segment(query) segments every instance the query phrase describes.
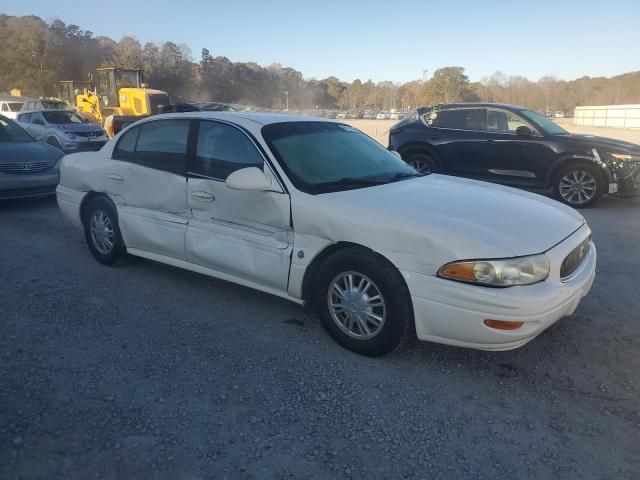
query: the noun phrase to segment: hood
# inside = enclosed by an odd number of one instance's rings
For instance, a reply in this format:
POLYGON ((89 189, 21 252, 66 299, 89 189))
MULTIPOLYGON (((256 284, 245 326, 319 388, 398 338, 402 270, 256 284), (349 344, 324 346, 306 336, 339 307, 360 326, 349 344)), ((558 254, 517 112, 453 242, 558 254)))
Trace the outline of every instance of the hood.
POLYGON ((445 242, 444 246, 453 248, 455 243, 463 247, 455 249, 462 258, 483 258, 483 255, 518 256, 542 253, 559 243, 578 229, 586 222, 576 210, 543 196, 495 184, 434 174, 427 176, 374 187, 324 194, 336 202, 354 218, 368 218, 373 211, 379 225, 402 232, 420 232, 436 244, 445 242), (480 244, 484 244, 486 248, 480 248, 480 244))
POLYGON ((40 162, 45 160, 52 164, 64 155, 62 151, 44 142, 30 141, 28 142, 0 142, 0 164, 17 163, 23 163, 40 162))
POLYGON ((578 134, 570 134, 557 137, 567 139, 589 150, 595 148, 617 152, 627 152, 640 154, 640 145, 625 141, 611 138, 592 135, 578 134))

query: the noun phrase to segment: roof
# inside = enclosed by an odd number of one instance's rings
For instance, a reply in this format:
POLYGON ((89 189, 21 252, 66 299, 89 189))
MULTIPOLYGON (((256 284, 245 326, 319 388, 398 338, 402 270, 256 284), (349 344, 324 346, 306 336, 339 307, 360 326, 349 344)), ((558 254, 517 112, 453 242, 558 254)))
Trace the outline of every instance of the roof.
POLYGON ((458 103, 442 104, 432 105, 426 108, 440 107, 441 108, 471 107, 490 107, 508 109, 514 109, 521 110, 526 108, 518 105, 500 103, 480 102, 467 102, 465 103, 458 103))
POLYGON ((260 125, 288 122, 318 121, 327 122, 332 120, 315 117, 264 112, 254 112, 240 111, 236 112, 208 111, 194 111, 196 112, 173 113, 169 114, 157 115, 149 117, 149 120, 161 118, 199 118, 224 120, 236 123, 244 123, 249 122, 260 125))

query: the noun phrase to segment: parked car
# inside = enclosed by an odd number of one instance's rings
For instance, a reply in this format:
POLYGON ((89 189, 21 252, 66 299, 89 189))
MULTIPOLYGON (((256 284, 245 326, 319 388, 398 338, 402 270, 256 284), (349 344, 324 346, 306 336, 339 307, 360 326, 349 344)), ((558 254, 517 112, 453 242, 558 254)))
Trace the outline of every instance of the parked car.
POLYGON ((0 199, 54 195, 59 178, 59 161, 63 154, 59 149, 35 140, 30 134, 20 127, 18 123, 0 114, 0 199))
POLYGON ((404 114, 401 112, 394 112, 389 115, 389 119, 396 120, 398 120, 402 118, 404 114))
POLYGON ((20 111, 23 112, 27 112, 45 110, 75 110, 66 101, 54 99, 29 99, 31 100, 25 101, 20 111))
POLYGON ((18 114, 18 120, 22 127, 38 140, 43 141, 58 148, 66 153, 88 150, 99 150, 105 144, 108 139, 106 132, 99 125, 85 122, 77 113, 67 110, 42 110, 18 114))
POLYGON ((379 120, 389 119, 389 113, 387 112, 380 112, 376 114, 376 119, 379 120))
POLYGON ((554 115, 555 118, 563 118, 565 117, 565 113, 562 111, 556 111, 554 115))
POLYGON ((136 123, 110 141, 102 150, 64 156, 57 196, 61 212, 83 230, 91 253, 101 264, 112 265, 129 253, 228 280, 297 302, 315 304, 326 331, 342 346, 366 355, 382 355, 414 338, 488 350, 512 349, 525 344, 563 316, 571 314, 591 286, 595 274, 596 252, 588 225, 578 212, 546 197, 476 181, 418 173, 396 155, 356 129, 339 122, 277 114, 198 112, 151 117, 136 123))
POLYGON ((534 111, 511 105, 473 103, 443 105, 419 109, 393 126, 390 131, 389 149, 398 151, 404 160, 421 172, 436 172, 488 181, 532 189, 552 189, 557 199, 576 208, 592 206, 602 194, 640 195, 640 145, 602 137, 571 134, 555 123, 534 111))
POLYGON ((201 111, 227 111, 232 112, 238 110, 230 105, 218 102, 180 102, 175 104, 171 105, 168 111, 163 113, 175 112, 180 113, 186 112, 201 111))
POLYGON ((364 112, 363 117, 365 119, 375 119, 376 117, 376 113, 370 110, 368 110, 364 112))
POLYGON ((337 119, 347 119, 348 115, 347 112, 343 111, 341 111, 337 113, 335 117, 337 119))
POLYGON ((0 97, 0 114, 4 116, 15 120, 24 103, 24 99, 21 97, 0 97))

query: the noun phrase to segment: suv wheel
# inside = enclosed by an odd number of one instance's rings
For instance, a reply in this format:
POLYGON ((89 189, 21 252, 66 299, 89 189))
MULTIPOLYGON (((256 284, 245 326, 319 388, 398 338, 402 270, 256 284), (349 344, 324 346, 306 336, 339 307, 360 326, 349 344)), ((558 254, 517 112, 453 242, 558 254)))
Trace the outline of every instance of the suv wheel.
POLYGON ((112 265, 122 258, 126 257, 126 248, 119 229, 116 209, 112 202, 106 197, 97 197, 90 201, 86 209, 84 217, 84 228, 86 241, 90 250, 94 257, 101 263, 107 265, 112 265))
POLYGON ((597 168, 586 163, 577 163, 565 167, 559 170, 554 178, 553 186, 555 195, 557 199, 575 208, 583 208, 588 207, 594 204, 604 192, 605 186, 600 173, 597 168))
POLYGON ((416 170, 421 173, 429 174, 437 172, 437 163, 431 155, 427 153, 414 153, 407 156, 405 162, 411 166, 416 170))
POLYGON ((57 148, 60 150, 63 150, 62 146, 58 140, 54 137, 50 137, 46 140, 48 144, 57 148))
POLYGON ((403 279, 397 269, 372 253, 360 249, 350 248, 338 252, 329 257, 320 268, 315 285, 315 300, 323 326, 334 340, 342 346, 357 353, 370 356, 381 356, 410 343, 415 336, 415 327, 411 299, 403 279))

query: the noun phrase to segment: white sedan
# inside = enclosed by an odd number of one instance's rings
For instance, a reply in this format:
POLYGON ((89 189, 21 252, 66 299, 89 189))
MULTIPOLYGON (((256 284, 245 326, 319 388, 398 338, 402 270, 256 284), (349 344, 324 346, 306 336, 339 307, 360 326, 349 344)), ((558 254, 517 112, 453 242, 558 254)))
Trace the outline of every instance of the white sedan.
POLYGON ((155 116, 135 123, 106 144, 99 152, 76 153, 63 158, 57 195, 60 210, 74 223, 83 228, 90 251, 97 260, 110 266, 128 254, 177 266, 274 294, 301 304, 313 302, 327 331, 340 345, 365 355, 382 355, 414 339, 487 350, 504 350, 522 346, 563 316, 570 315, 591 286, 595 275, 596 250, 584 218, 572 209, 544 197, 501 186, 446 176, 419 174, 398 157, 356 129, 335 121, 285 115, 236 112, 196 112, 155 116))

